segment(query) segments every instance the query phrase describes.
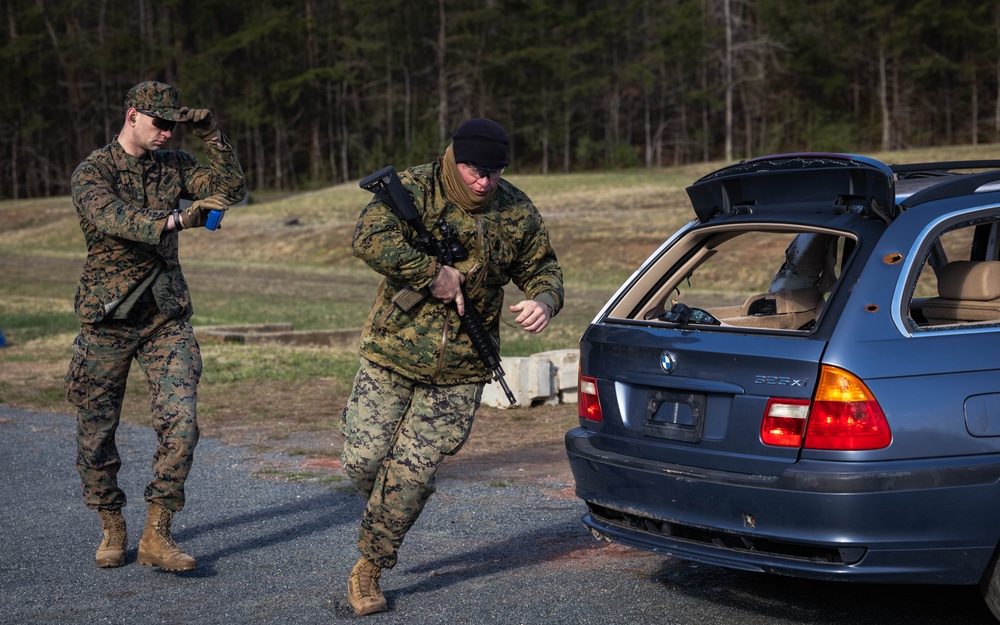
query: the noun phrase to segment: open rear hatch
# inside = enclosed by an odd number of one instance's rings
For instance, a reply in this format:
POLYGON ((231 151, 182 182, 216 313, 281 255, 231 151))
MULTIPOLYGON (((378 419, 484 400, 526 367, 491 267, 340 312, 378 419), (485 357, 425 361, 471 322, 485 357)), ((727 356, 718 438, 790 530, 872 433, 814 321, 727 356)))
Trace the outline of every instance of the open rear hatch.
POLYGON ((718 215, 733 214, 759 214, 763 212, 841 211, 871 214, 889 223, 895 216, 894 177, 891 168, 876 160, 855 155, 810 153, 769 156, 742 162, 716 171, 700 179, 687 189, 698 219, 703 224, 718 215))
POLYGON ((729 474, 725 479, 771 479, 798 458, 799 446, 765 442, 762 430, 769 411, 787 411, 791 418, 805 418, 817 384, 827 336, 820 331, 821 318, 856 253, 865 227, 883 228, 895 213, 893 173, 879 161, 847 155, 778 155, 741 163, 707 175, 688 188, 697 218, 655 252, 604 309, 581 340, 586 372, 599 388, 603 422, 593 444, 603 450, 660 461, 668 457, 674 471, 686 467, 729 474))

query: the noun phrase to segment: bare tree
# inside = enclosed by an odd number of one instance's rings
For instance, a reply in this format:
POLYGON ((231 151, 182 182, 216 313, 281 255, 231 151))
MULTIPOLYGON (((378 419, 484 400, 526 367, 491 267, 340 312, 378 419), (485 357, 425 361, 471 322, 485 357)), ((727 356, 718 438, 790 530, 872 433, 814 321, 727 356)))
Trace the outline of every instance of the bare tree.
POLYGON ((438 0, 439 24, 437 42, 438 93, 438 111, 439 145, 445 145, 447 140, 449 107, 448 102, 448 83, 446 62, 447 38, 445 0, 438 0))

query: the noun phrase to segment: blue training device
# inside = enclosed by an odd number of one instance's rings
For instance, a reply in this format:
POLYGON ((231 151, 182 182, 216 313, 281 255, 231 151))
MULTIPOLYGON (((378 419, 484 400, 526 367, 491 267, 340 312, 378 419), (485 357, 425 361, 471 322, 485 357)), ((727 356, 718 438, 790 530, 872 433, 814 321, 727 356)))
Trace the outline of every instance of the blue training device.
POLYGON ((219 210, 211 210, 208 217, 206 221, 205 227, 209 230, 215 231, 223 218, 224 212, 219 210))

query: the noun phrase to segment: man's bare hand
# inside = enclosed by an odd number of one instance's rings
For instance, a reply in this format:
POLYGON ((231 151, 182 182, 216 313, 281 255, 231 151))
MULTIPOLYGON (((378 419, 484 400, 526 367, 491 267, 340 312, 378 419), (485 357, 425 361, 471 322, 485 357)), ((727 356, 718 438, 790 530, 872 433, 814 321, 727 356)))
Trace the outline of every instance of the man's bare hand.
POLYGON ((430 286, 430 293, 447 304, 448 303, 454 302, 460 315, 465 315, 464 299, 462 292, 462 287, 465 277, 461 272, 454 268, 446 265, 442 265, 435 279, 430 286))
POLYGON ((551 314, 551 310, 548 305, 539 302, 535 300, 522 300, 522 301, 509 307, 509 310, 513 313, 519 313, 515 320, 525 330, 536 334, 541 332, 548 324, 551 314))

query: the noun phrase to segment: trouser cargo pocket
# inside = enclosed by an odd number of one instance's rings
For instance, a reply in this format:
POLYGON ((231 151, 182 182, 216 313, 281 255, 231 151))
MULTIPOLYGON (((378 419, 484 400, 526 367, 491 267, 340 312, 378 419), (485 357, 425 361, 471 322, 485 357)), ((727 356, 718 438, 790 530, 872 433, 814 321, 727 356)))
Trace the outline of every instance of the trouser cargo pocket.
POLYGON ((82 334, 76 337, 73 344, 73 353, 69 367, 64 380, 64 386, 66 397, 69 403, 79 408, 84 408, 88 406, 90 384, 86 365, 88 350, 88 345, 82 334))

